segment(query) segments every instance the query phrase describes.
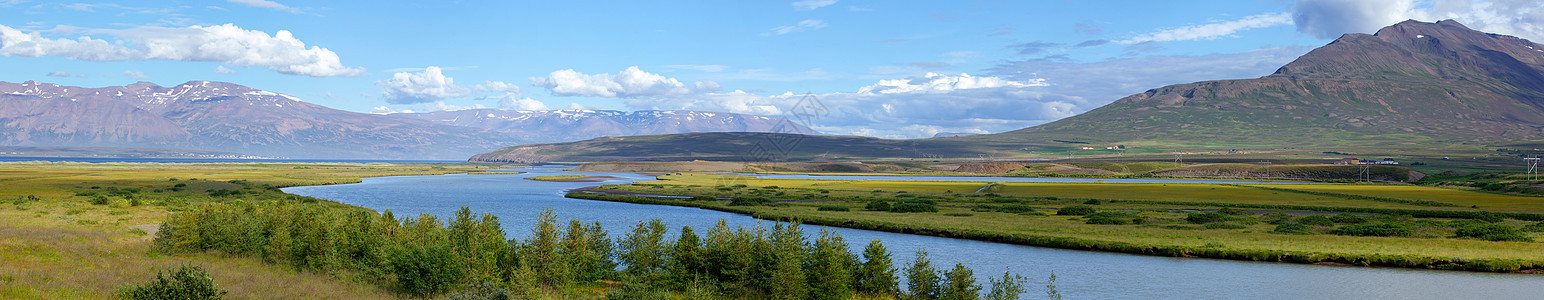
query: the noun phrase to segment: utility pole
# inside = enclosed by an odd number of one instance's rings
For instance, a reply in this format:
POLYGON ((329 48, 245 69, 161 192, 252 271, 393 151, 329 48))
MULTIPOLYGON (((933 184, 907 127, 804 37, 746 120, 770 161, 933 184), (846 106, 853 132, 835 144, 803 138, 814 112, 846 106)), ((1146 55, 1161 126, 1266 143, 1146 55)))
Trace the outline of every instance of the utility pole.
POLYGON ((1261 163, 1264 165, 1265 173, 1261 181, 1266 181, 1266 179, 1270 178, 1270 171, 1269 169, 1272 162, 1268 161, 1262 161, 1261 163))
POLYGON ((1541 158, 1535 157, 1529 157, 1524 159, 1527 166, 1527 178, 1531 181, 1536 179, 1539 175, 1539 171, 1538 166, 1541 158))

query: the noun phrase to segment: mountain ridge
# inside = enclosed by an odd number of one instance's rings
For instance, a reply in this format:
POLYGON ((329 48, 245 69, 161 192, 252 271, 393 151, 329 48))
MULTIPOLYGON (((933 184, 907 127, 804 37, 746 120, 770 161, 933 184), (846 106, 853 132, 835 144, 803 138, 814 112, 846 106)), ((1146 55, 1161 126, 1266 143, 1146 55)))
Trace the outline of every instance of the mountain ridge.
MULTIPOLYGON (((1151 148, 1166 147, 1166 151, 1227 151, 1241 147, 1285 149, 1375 149, 1379 151, 1421 150, 1436 145, 1480 144, 1544 139, 1544 46, 1521 38, 1475 31, 1451 20, 1428 23, 1411 20, 1388 26, 1373 34, 1347 34, 1292 61, 1271 74, 1258 78, 1205 81, 1165 86, 1128 96, 1084 113, 1045 124, 1002 133, 903 141, 916 148, 934 150, 926 156, 904 156, 892 158, 952 157, 956 158, 1025 157, 1066 150, 1068 143, 1121 144, 1151 148), (943 143, 956 147, 934 147, 943 143)), ((563 161, 587 161, 591 158, 647 158, 627 151, 677 157, 646 143, 595 140, 576 143, 519 146, 522 153, 547 153, 542 158, 563 161)), ((818 159, 813 154, 861 157, 866 155, 844 150, 865 148, 858 145, 834 145, 826 149, 801 149, 787 160, 818 159)), ((473 157, 494 161, 509 156, 513 147, 473 157)), ((699 158, 716 159, 734 157, 728 153, 698 153, 699 158)), ((723 144, 747 144, 748 140, 723 140, 723 144)), ((723 147, 698 145, 710 149, 723 147)), ((800 139, 820 140, 813 136, 800 139)))

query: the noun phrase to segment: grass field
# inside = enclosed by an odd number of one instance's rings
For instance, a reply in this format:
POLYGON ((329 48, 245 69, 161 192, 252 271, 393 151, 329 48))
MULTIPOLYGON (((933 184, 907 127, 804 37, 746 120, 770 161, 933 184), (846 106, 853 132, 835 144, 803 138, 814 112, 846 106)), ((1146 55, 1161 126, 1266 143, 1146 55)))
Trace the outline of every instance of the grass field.
POLYGON ((187 164, 121 163, 107 164, 30 162, 26 163, 0 163, 0 243, 0 298, 114 298, 118 288, 147 281, 159 270, 173 269, 182 264, 200 265, 209 271, 215 282, 233 298, 293 299, 298 298, 370 299, 400 297, 373 284, 352 281, 350 274, 317 274, 266 263, 257 258, 228 256, 215 253, 164 255, 152 250, 150 237, 167 214, 191 203, 279 199, 328 202, 284 194, 275 187, 356 182, 364 177, 455 173, 480 170, 481 166, 462 165, 392 164, 187 164))
MULTIPOLYGON (((1479 221, 1446 218, 1387 215, 1341 216, 1347 223, 1307 225, 1289 233, 1278 228, 1281 223, 1311 223, 1306 213, 1274 214, 1239 212, 1212 222, 1194 222, 1192 210, 1204 210, 1241 205, 1315 208, 1314 213, 1361 212, 1365 208, 1433 212, 1521 212, 1530 217, 1544 211, 1544 198, 1526 197, 1411 185, 1381 184, 1316 184, 1238 185, 1195 183, 1113 183, 1090 179, 1071 183, 860 180, 765 179, 742 176, 701 174, 670 174, 653 181, 604 188, 639 192, 755 199, 728 201, 665 199, 645 200, 669 204, 695 206, 751 214, 765 218, 792 218, 833 225, 906 232, 913 231, 996 240, 1014 240, 1041 246, 1133 252, 1151 251, 1142 249, 1185 249, 1187 254, 1159 254, 1281 261, 1281 254, 1326 258, 1318 261, 1396 259, 1382 263, 1391 266, 1446 268, 1430 262, 1462 258, 1467 261, 1501 262, 1503 271, 1518 271, 1544 267, 1544 246, 1537 233, 1524 233, 1526 240, 1496 241, 1455 237, 1455 230, 1479 221), (1370 237, 1331 233, 1351 223, 1397 224, 1410 232, 1390 237, 1370 237), (934 201, 937 212, 900 213, 865 209, 875 201, 900 204, 910 201, 934 201), (1121 225, 1096 224, 1088 217, 1049 215, 1058 209, 1082 204, 1116 218, 1121 225), (1277 258, 1256 257, 1237 253, 1277 253, 1277 258)), ((1499 218, 1495 223, 1516 228, 1544 228, 1544 222, 1499 218)), ((1474 265, 1470 270, 1498 270, 1474 265)))

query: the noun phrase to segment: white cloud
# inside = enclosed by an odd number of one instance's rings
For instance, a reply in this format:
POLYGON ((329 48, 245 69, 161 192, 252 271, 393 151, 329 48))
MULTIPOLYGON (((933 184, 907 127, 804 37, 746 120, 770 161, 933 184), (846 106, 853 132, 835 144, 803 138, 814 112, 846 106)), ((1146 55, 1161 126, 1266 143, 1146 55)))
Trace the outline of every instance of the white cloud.
POLYGON ((230 3, 235 3, 255 7, 273 9, 293 13, 299 14, 304 12, 298 9, 290 7, 289 6, 272 1, 264 0, 229 0, 230 3))
POLYGON ((327 49, 314 46, 308 48, 289 31, 281 29, 271 36, 264 32, 243 29, 231 24, 210 26, 193 26, 177 28, 147 26, 121 30, 70 28, 86 32, 117 36, 119 40, 111 41, 84 36, 57 39, 45 38, 38 31, 26 32, 0 24, 0 56, 17 56, 26 57, 55 56, 88 61, 113 61, 168 60, 218 62, 235 66, 257 66, 285 74, 319 77, 345 76, 349 77, 362 75, 365 69, 344 67, 337 54, 327 49))
POLYGON ((772 28, 770 32, 764 33, 761 36, 781 35, 815 29, 825 28, 828 25, 823 21, 810 19, 808 20, 804 20, 792 25, 785 25, 772 28))
POLYGON ((1270 13, 1250 16, 1238 20, 1166 29, 1151 33, 1141 35, 1125 40, 1115 41, 1122 44, 1133 44, 1145 42, 1155 42, 1201 40, 1215 39, 1231 35, 1240 31, 1251 29, 1293 24, 1293 17, 1286 13, 1270 13))
MULTIPOLYGON (((545 88, 555 96, 605 97, 612 98, 631 98, 688 95, 695 91, 676 79, 642 71, 638 66, 632 66, 615 75, 607 74, 598 74, 592 75, 581 73, 571 69, 560 70, 552 72, 547 77, 530 77, 533 85, 545 88)), ((695 82, 694 88, 711 88, 715 90, 719 87, 716 82, 695 82)))
POLYGON ((515 110, 548 110, 549 108, 542 102, 529 98, 519 98, 507 95, 499 102, 499 106, 504 109, 515 110))
POLYGON ((791 3, 798 10, 814 10, 823 7, 827 6, 832 5, 838 2, 837 0, 803 0, 791 3))
POLYGON ((423 72, 415 73, 400 72, 393 74, 393 78, 375 82, 383 88, 381 96, 389 103, 396 103, 400 104, 433 102, 449 98, 465 97, 471 94, 471 89, 454 85, 453 78, 445 76, 438 67, 429 66, 423 72))
POLYGON ((127 77, 138 79, 145 79, 150 78, 142 72, 135 70, 127 70, 123 72, 122 71, 121 75, 127 77))
POLYGON ((1516 36, 1535 41, 1544 41, 1544 7, 1531 0, 1509 0, 1437 1, 1428 7, 1424 2, 1412 0, 1300 0, 1290 8, 1299 32, 1326 39, 1334 38, 1346 33, 1372 33, 1381 28, 1409 19, 1430 22, 1445 19, 1453 19, 1475 30, 1516 36))
POLYGON ((222 65, 216 67, 215 72, 219 74, 233 74, 237 73, 237 71, 227 68, 222 65))
MULTIPOLYGON (((811 119, 810 124, 822 133, 863 135, 891 138, 912 138, 929 137, 939 132, 953 132, 1006 131, 1067 116, 1067 106, 1081 105, 1056 98, 1041 97, 1045 82, 1038 80, 1010 80, 989 76, 930 74, 918 78, 883 80, 850 93, 812 94, 830 114, 811 119)), ((677 109, 741 113, 757 115, 798 117, 792 112, 809 111, 810 107, 797 104, 807 96, 790 92, 773 95, 759 95, 740 90, 730 92, 671 97, 656 97, 629 99, 624 103, 633 109, 677 109)))
POLYGON ((1025 81, 1012 81, 994 77, 974 77, 963 73, 957 76, 928 72, 922 78, 908 79, 882 80, 873 85, 863 87, 858 90, 858 94, 912 94, 923 93, 927 94, 948 93, 958 90, 1007 87, 1015 87, 1046 86, 1044 79, 1033 79, 1025 81))
POLYGON ((572 102, 567 105, 568 110, 569 109, 573 109, 577 110, 580 109, 585 109, 585 106, 582 105, 578 103, 574 103, 572 102))
POLYGON ((46 76, 53 77, 69 77, 73 76, 73 74, 69 72, 57 71, 56 71, 46 74, 46 76))

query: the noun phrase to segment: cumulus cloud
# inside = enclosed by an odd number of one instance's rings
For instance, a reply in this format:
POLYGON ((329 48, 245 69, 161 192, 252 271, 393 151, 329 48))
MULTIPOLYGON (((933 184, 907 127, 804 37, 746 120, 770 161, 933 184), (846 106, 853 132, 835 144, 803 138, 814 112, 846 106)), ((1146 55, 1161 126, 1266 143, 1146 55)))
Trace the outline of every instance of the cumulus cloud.
POLYGON ((520 98, 510 95, 506 95, 499 103, 500 108, 511 110, 522 110, 526 111, 533 110, 548 110, 549 108, 542 102, 529 98, 520 98))
POLYGON ((808 111, 809 98, 816 99, 829 114, 810 120, 810 126, 823 133, 861 135, 891 138, 914 138, 929 137, 939 132, 1005 131, 1060 118, 1076 112, 1064 108, 1079 105, 1065 100, 1044 97, 1037 89, 1043 89, 1047 84, 1040 80, 1010 80, 989 76, 929 73, 923 77, 883 80, 851 92, 816 94, 796 94, 789 92, 771 95, 761 95, 739 90, 729 92, 671 97, 653 97, 629 99, 625 102, 631 109, 678 109, 715 111, 798 118, 797 111, 808 111))
POLYGON ((229 0, 230 3, 234 3, 241 4, 253 7, 272 9, 282 11, 299 14, 304 12, 300 10, 283 4, 267 0, 229 0))
POLYGON ((377 85, 383 88, 381 97, 389 103, 403 104, 412 103, 422 103, 438 101, 449 98, 465 97, 471 94, 471 89, 465 87, 455 86, 453 78, 445 76, 438 67, 430 66, 422 72, 415 73, 403 72, 395 73, 392 78, 375 82, 377 85))
POLYGON ((825 28, 828 25, 823 21, 810 19, 808 20, 804 20, 792 25, 785 25, 772 28, 771 31, 762 34, 762 36, 781 35, 815 29, 825 28))
POLYGON ((1291 7, 1292 15, 1299 32, 1321 38, 1334 38, 1346 33, 1370 33, 1398 22, 1411 19, 1429 22, 1445 19, 1457 20, 1474 30, 1517 36, 1535 41, 1544 41, 1544 9, 1534 0, 1477 0, 1469 1, 1453 0, 1437 1, 1429 6, 1414 0, 1300 0, 1291 7))
POLYGON ((805 0, 801 1, 797 1, 791 4, 798 10, 814 10, 823 7, 827 6, 832 5, 838 2, 837 0, 805 0))
POLYGON ((581 73, 571 69, 560 70, 552 72, 547 77, 531 77, 530 80, 533 85, 544 88, 554 95, 561 96, 603 97, 612 98, 631 98, 688 95, 697 92, 715 91, 720 89, 718 83, 710 81, 696 82, 691 88, 676 79, 644 71, 636 66, 632 66, 616 74, 598 74, 592 75, 581 73))
POLYGON ((1155 32, 1139 35, 1130 39, 1115 42, 1123 44, 1134 44, 1146 42, 1159 42, 1215 39, 1232 35, 1240 31, 1251 29, 1293 24, 1293 17, 1286 13, 1270 13, 1250 16, 1237 20, 1165 29, 1155 32))
POLYGON ((194 26, 175 28, 149 26, 118 30, 76 28, 83 32, 110 35, 119 38, 114 41, 83 36, 57 39, 43 37, 39 31, 26 32, 0 24, 0 56, 38 57, 43 56, 55 56, 88 61, 119 61, 164 60, 219 62, 229 65, 262 67, 284 74, 324 77, 341 76, 349 77, 362 75, 365 69, 344 67, 337 53, 314 45, 308 48, 289 31, 280 30, 271 35, 261 31, 243 29, 232 24, 210 26, 194 26))
POLYGON ((221 74, 233 74, 237 73, 237 71, 227 68, 222 65, 223 66, 217 66, 215 70, 216 73, 221 74))

